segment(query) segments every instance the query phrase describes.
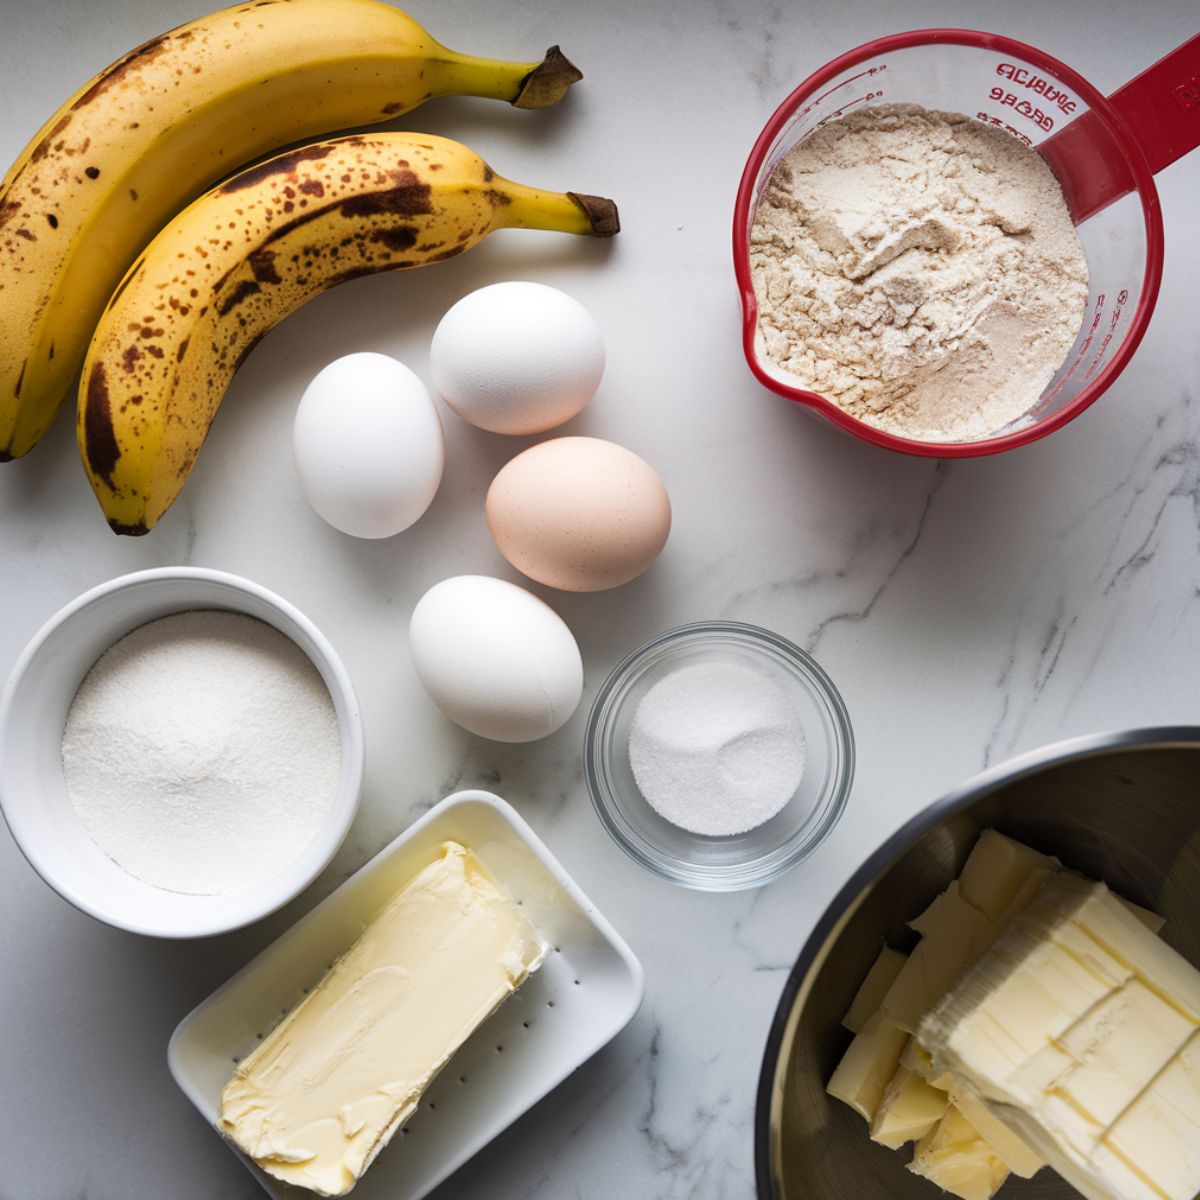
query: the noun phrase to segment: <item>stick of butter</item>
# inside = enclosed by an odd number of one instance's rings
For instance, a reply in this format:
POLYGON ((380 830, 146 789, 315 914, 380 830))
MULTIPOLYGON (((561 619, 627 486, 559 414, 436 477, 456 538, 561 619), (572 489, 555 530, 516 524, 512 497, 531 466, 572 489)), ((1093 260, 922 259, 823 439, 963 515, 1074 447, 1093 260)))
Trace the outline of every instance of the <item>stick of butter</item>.
POLYGON ((966 968, 983 955, 993 938, 993 927, 984 915, 961 897, 958 882, 954 881, 912 925, 925 934, 902 966, 881 1004, 882 1010, 891 1023, 911 1034, 915 1033, 922 1017, 937 1004, 966 968))
POLYGON ((271 1176, 325 1196, 344 1196, 415 1109, 425 1088, 467 1037, 541 964, 547 948, 523 912, 502 894, 469 849, 447 841, 434 860, 397 893, 321 982, 237 1068, 222 1094, 219 1129, 271 1176))
POLYGON ((885 945, 864 979, 842 1021, 843 1026, 853 1033, 860 1033, 868 1021, 879 1009, 885 995, 906 961, 907 955, 889 948, 885 945))
POLYGON ((878 1011, 854 1038, 839 1064, 826 1089, 827 1093, 852 1107, 870 1123, 899 1064, 900 1056, 909 1037, 891 1023, 878 1011))

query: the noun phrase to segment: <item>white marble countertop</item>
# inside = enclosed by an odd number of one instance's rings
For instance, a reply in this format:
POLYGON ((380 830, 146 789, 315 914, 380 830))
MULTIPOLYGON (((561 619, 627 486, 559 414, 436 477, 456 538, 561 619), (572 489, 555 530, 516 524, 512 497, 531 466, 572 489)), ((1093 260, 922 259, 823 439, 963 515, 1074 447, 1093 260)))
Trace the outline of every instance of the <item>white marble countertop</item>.
MULTIPOLYGON (((870 37, 903 28, 951 24, 991 28, 1039 44, 1109 91, 1197 31, 1194 0, 1159 0, 1132 13, 1112 0, 1061 3, 912 0, 904 5, 751 2, 534 4, 413 1, 410 11, 446 43, 468 51, 530 59, 558 40, 588 75, 559 112, 521 113, 478 100, 443 100, 411 115, 406 124, 460 138, 513 178, 615 196, 626 228, 612 245, 512 232, 434 269, 365 279, 320 297, 270 335, 239 374, 183 498, 147 539, 116 539, 105 529, 75 455, 72 422, 63 419, 32 457, 0 468, 0 674, 46 617, 86 587, 135 568, 188 562, 243 573, 290 598, 327 632, 355 677, 366 717, 370 765, 361 813, 330 870, 283 913, 238 934, 191 944, 157 943, 102 927, 57 898, 0 833, 0 1199, 5 1200, 253 1200, 257 1187, 170 1081, 164 1051, 173 1025, 202 997, 436 800, 459 786, 485 786, 512 800, 640 955, 648 974, 645 1006, 624 1034, 441 1188, 438 1200, 750 1197, 753 1106, 763 1042, 784 977, 817 914, 865 853, 926 802, 988 764, 1062 736, 1132 725, 1196 721, 1200 637, 1200 342, 1195 331, 1200 154, 1159 176, 1168 244, 1164 288, 1146 340, 1118 384, 1075 424, 1022 452, 949 465, 888 455, 812 421, 756 385, 742 362, 728 239, 734 193, 746 152, 768 114, 798 80, 832 56, 870 37), (333 357, 359 348, 391 352, 428 379, 428 337, 457 296, 487 282, 525 277, 563 286, 592 308, 606 333, 610 364, 598 398, 566 431, 605 436, 634 448, 663 472, 675 505, 675 530, 662 560, 638 582, 606 595, 548 596, 576 633, 585 657, 585 704, 562 732, 534 747, 505 748, 461 734, 422 697, 405 649, 407 614, 423 590, 443 576, 471 571, 515 578, 488 538, 481 502, 492 473, 521 445, 447 419, 448 463, 444 488, 420 525, 387 543, 354 542, 323 525, 300 498, 290 459, 290 416, 307 379, 333 357), (860 763, 850 806, 832 838, 803 867, 761 891, 726 896, 689 893, 644 873, 607 839, 590 808, 580 770, 585 705, 611 667, 631 646, 672 625, 716 616, 774 627, 815 654, 842 690, 856 729, 860 763)), ((194 0, 7 0, 0 43, 0 159, 7 164, 67 93, 134 44, 206 9, 194 0)))

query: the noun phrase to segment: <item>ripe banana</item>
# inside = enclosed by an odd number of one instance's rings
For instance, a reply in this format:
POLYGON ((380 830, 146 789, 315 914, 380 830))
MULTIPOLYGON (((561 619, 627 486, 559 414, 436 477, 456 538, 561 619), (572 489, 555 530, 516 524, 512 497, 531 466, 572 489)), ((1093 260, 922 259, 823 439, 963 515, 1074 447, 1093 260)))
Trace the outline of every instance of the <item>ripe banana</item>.
POLYGON ((180 492, 237 367, 261 337, 314 294, 361 275, 434 263, 462 253, 497 228, 522 227, 610 237, 619 229, 615 204, 597 197, 537 190, 500 178, 480 157, 456 142, 424 134, 383 133, 341 138, 307 146, 248 169, 203 196, 165 227, 120 282, 98 324, 83 368, 76 428, 85 469, 111 527, 118 534, 145 534, 180 492))
POLYGON ((459 93, 502 99, 530 109, 555 104, 580 74, 554 46, 542 63, 509 63, 462 56, 441 46, 405 14, 377 0, 256 0, 212 14, 147 43, 114 64, 70 99, 39 132, 0 184, 0 462, 25 454, 39 441, 73 383, 103 304, 137 253, 182 206, 231 171, 289 144, 356 126, 382 122, 437 95, 459 93))

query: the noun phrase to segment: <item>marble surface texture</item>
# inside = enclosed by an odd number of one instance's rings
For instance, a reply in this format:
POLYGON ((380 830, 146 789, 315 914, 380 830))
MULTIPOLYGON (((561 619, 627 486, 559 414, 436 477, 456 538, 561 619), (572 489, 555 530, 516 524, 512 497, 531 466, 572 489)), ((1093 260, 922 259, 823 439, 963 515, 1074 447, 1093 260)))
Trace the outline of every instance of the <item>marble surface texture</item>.
MULTIPOLYGON (((449 45, 480 53, 530 58, 557 40, 588 74, 560 111, 530 115, 478 100, 443 100, 407 118, 407 126, 459 137, 512 177, 617 197, 626 229, 612 245, 513 233, 433 270, 365 279, 319 298, 272 333, 239 374, 183 497, 150 538, 117 540, 104 527, 76 458, 71 423, 62 419, 35 455, 0 470, 0 674, 50 613, 90 585, 137 568, 183 562, 238 571, 287 596, 322 626, 350 667, 365 711, 370 759, 362 811, 332 866, 308 892, 270 919, 234 935, 184 945, 150 941, 99 926, 51 893, 0 833, 0 1200, 254 1200, 255 1184, 170 1081, 164 1053, 170 1030, 193 1005, 436 800, 460 786, 485 786, 511 799, 630 942, 647 969, 646 1003, 624 1034, 442 1187, 436 1199, 729 1200, 753 1195, 752 1113, 763 1042, 786 973, 820 910, 863 856, 909 815, 983 767, 1068 734, 1200 719, 1200 341, 1195 334, 1200 154, 1160 175, 1168 254, 1160 303, 1144 343, 1122 378, 1086 416, 1045 441, 999 458, 950 464, 895 456, 845 437, 759 388, 742 362, 728 241, 733 198, 745 155, 765 119, 795 83, 829 58, 873 35, 936 24, 990 28, 1042 45, 1109 91, 1197 31, 1195 0, 1158 0, 1131 10, 1110 0, 783 3, 778 0, 522 4, 412 0, 411 12, 449 45), (562 285, 593 309, 608 339, 608 372, 595 402, 566 429, 626 443, 662 470, 675 504, 675 530, 662 560, 638 582, 609 594, 549 597, 579 637, 587 675, 584 707, 558 735, 530 748, 504 748, 458 732, 422 696, 406 651, 407 616, 420 593, 443 576, 472 571, 515 578, 489 540, 481 502, 492 473, 524 443, 480 433, 447 414, 448 462, 444 488, 419 526, 386 543, 354 542, 321 523, 299 495, 290 457, 290 417, 303 386, 326 361, 355 349, 391 352, 428 379, 428 341, 440 314, 465 291, 511 277, 562 285), (579 755, 586 704, 613 664, 635 644, 675 624, 718 616, 769 625, 813 652, 841 688, 856 728, 860 765, 843 822, 813 859, 764 890, 732 895, 693 894, 647 875, 608 840, 589 807, 579 755)), ((66 93, 132 45, 206 10, 199 0, 4 0, 0 58, 0 161, 9 162, 66 93)))

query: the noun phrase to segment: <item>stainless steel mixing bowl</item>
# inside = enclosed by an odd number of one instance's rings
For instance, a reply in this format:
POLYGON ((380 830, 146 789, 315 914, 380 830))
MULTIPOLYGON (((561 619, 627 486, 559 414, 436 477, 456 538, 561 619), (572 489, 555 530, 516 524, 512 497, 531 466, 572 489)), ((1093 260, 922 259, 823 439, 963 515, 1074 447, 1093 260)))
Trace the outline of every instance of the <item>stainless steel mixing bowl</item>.
MULTIPOLYGON (((1117 892, 1166 916, 1163 937, 1194 963, 1200 964, 1200 726, 1127 731, 1061 742, 988 771, 924 810, 869 857, 823 914, 789 977, 770 1032, 760 1081, 756 1119, 756 1167, 760 1200, 936 1200, 938 1189, 904 1170, 909 1155, 872 1144, 861 1116, 825 1095, 824 1087, 851 1037, 839 1023, 883 941, 905 950, 917 940, 905 924, 957 875, 978 834, 990 826, 1058 857, 1068 866, 1110 884, 1117 892)), ((1077 1193, 1047 1168, 1030 1180, 1010 1178, 999 1195, 1014 1200, 1077 1200, 1077 1193)))

